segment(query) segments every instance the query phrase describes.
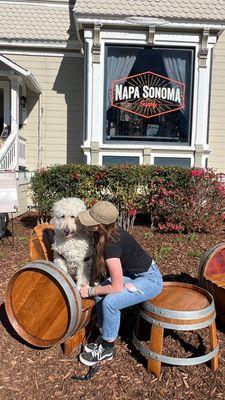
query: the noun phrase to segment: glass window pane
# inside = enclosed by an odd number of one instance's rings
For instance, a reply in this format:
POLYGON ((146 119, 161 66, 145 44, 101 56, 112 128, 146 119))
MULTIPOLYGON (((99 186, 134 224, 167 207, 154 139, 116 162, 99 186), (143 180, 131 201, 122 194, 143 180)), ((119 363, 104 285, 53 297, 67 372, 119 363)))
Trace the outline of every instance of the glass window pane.
POLYGON ((120 164, 139 164, 139 157, 121 156, 103 156, 102 163, 103 165, 120 164))
POLYGON ((155 157, 154 160, 154 165, 159 166, 178 166, 188 168, 190 167, 191 162, 190 158, 186 158, 170 157, 155 157))
POLYGON ((121 47, 108 45, 106 51, 105 109, 105 141, 141 141, 163 142, 177 144, 190 144, 192 92, 193 58, 194 54, 194 49, 134 47, 125 46, 121 47))

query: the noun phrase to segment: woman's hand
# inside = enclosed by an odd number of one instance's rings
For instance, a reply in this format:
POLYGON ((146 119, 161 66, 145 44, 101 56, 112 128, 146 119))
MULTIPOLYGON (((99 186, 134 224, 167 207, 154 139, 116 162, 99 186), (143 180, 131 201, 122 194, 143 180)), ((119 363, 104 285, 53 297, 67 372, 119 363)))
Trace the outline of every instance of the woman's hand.
POLYGON ((82 298, 88 298, 89 296, 89 292, 90 286, 88 284, 84 284, 81 288, 80 290, 80 294, 82 298))

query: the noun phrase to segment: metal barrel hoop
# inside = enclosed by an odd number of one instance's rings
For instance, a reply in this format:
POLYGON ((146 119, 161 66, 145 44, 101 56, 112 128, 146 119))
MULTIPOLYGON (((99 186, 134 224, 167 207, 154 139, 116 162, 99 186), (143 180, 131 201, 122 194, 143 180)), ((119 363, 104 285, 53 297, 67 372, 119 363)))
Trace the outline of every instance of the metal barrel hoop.
POLYGON ((167 364, 174 365, 179 365, 183 366, 196 365, 207 362, 208 361, 215 357, 219 350, 219 345, 217 345, 215 349, 212 351, 202 356, 186 358, 182 358, 172 357, 160 354, 157 353, 151 350, 140 341, 137 338, 134 332, 133 333, 133 343, 136 348, 144 357, 153 359, 167 364))
POLYGON ((159 320, 153 318, 147 315, 146 313, 140 312, 140 316, 144 319, 149 322, 153 325, 159 326, 164 328, 167 329, 182 331, 189 331, 206 328, 207 327, 212 324, 216 317, 216 315, 214 312, 213 316, 205 321, 199 323, 193 324, 177 324, 173 323, 173 324, 159 320))
MULTIPOLYGON (((211 302, 209 306, 203 309, 198 310, 194 311, 179 311, 168 309, 158 307, 146 301, 146 302, 142 303, 142 307, 143 309, 161 317, 165 316, 167 318, 179 319, 192 320, 196 318, 201 318, 206 317, 212 313, 215 309, 214 299, 213 298, 211 294, 207 292, 207 297, 210 298, 211 302)), ((206 292, 203 288, 202 291, 206 292)))

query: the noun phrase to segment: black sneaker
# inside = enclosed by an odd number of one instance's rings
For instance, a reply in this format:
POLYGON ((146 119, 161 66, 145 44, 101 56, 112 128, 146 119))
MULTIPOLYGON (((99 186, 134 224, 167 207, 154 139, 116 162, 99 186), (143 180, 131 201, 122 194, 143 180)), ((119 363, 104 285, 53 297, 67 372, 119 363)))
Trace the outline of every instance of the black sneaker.
POLYGON ((100 344, 101 344, 103 340, 102 335, 99 335, 97 338, 95 343, 90 343, 85 345, 83 349, 83 351, 88 353, 93 351, 97 349, 100 344))
POLYGON ((106 348, 104 347, 100 344, 96 349, 90 352, 84 352, 80 354, 79 358, 80 362, 86 365, 91 366, 101 361, 108 360, 112 360, 115 354, 115 349, 113 348, 106 348))

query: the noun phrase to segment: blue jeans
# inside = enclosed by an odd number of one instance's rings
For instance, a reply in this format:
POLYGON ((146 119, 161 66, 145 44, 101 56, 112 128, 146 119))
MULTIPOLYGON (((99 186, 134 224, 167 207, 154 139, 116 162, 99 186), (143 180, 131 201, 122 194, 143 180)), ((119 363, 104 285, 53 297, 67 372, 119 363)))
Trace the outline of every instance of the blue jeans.
MULTIPOLYGON (((123 291, 102 296, 96 296, 95 299, 96 303, 97 321, 99 326, 102 330, 102 336, 104 340, 111 341, 115 340, 118 335, 120 325, 121 309, 132 306, 150 299, 158 295, 162 290, 163 286, 163 282, 161 274, 155 262, 153 260, 150 267, 147 272, 136 274, 128 274, 131 276, 124 276, 123 279, 124 285, 129 282, 134 286, 131 290, 124 287, 123 291)), ((102 286, 110 284, 110 278, 101 283, 102 286)))

